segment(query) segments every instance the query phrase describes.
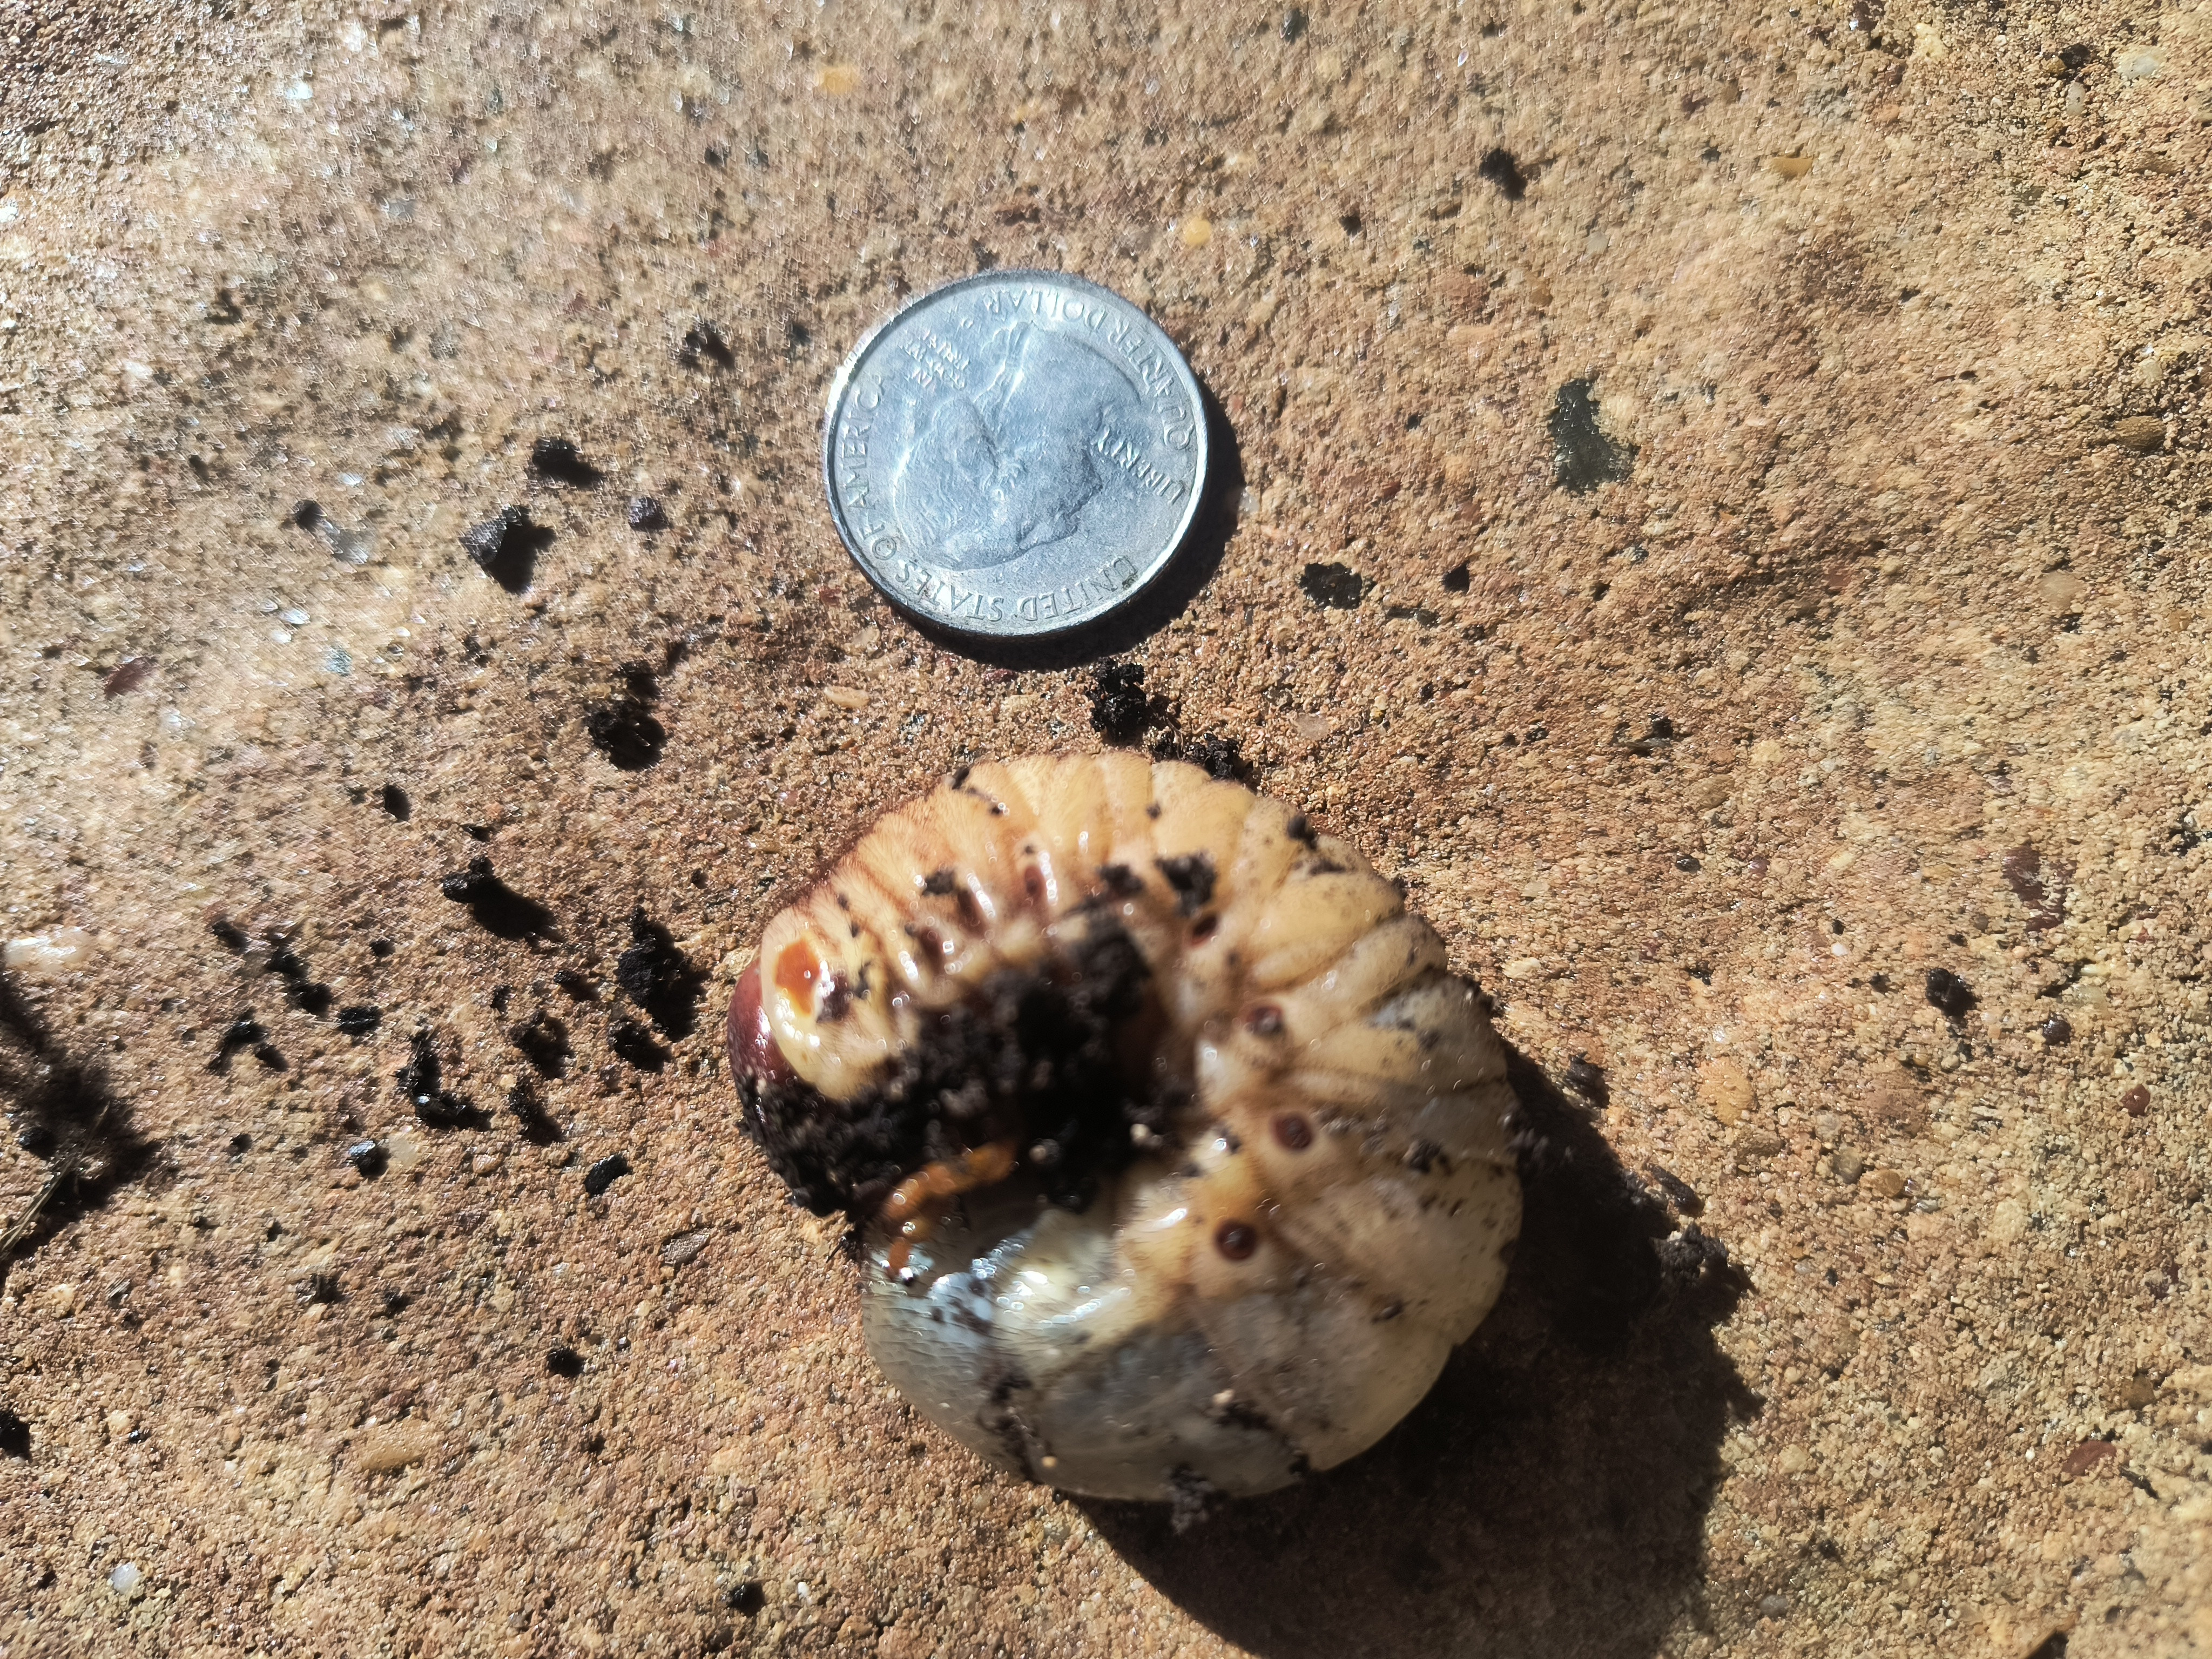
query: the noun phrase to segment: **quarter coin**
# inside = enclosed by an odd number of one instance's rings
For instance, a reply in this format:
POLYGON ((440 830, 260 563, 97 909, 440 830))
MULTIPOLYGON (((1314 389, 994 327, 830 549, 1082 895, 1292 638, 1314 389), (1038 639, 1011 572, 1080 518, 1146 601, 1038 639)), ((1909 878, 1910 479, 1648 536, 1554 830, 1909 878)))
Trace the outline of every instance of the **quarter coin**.
POLYGON ((918 617, 957 633, 1000 638, 1054 635, 1097 621, 1127 603, 1168 566, 1197 517, 1207 467, 1207 422, 1196 379, 1170 339, 1140 309, 1102 286, 1052 271, 1007 269, 957 280, 916 297, 863 338, 831 385, 824 436, 824 477, 836 525, 861 571, 894 602, 918 617))

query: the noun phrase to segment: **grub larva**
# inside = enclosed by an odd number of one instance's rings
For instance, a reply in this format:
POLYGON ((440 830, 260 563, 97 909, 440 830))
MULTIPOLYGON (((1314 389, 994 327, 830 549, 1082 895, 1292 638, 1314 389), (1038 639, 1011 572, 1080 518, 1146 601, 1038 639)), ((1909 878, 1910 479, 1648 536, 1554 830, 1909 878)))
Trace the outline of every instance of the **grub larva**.
POLYGON ((772 919, 732 1001, 728 1041, 748 1129, 802 1205, 853 1216, 865 1249, 864 1329, 873 1358, 922 1413, 988 1462, 1035 1480, 1099 1497, 1160 1499, 1265 1492, 1370 1446, 1416 1403, 1497 1297, 1520 1214, 1503 1052, 1472 987, 1448 972, 1443 943, 1356 851, 1280 805, 1188 765, 1112 754, 1034 757, 963 769, 932 794, 884 817, 799 901, 772 919))

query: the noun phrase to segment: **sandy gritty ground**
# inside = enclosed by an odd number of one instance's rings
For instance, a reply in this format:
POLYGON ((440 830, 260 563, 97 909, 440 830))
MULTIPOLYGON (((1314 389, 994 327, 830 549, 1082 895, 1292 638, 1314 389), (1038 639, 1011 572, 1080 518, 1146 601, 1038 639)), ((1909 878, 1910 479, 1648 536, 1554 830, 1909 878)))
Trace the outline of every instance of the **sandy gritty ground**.
POLYGON ((0 9, 0 831, 9 986, 0 1215, 21 1217, 61 1158, 83 1174, 25 1237, 0 1295, 0 1653, 1337 1655, 2212 1654, 2212 1263, 2207 1261, 2206 878, 2212 854, 2204 382, 2211 283, 2212 4, 1967 3, 1308 5, 453 5, 15 0, 0 9), (1154 741, 1233 737, 1264 789, 1304 804, 1398 876, 1499 1006, 1534 1125, 1529 1231, 1504 1303, 1410 1420, 1367 1457, 1176 1538, 1152 1511, 1068 1501, 994 1478, 909 1414, 859 1348, 852 1271, 738 1138, 716 1030, 730 975, 781 887, 962 758, 1094 743, 1085 662, 975 661, 921 637, 854 574, 821 501, 817 443, 826 381, 860 331, 909 292, 994 263, 1078 270, 1146 304, 1217 397, 1237 451, 1165 625, 1117 641, 1162 702, 1154 741), (637 912, 690 966, 647 1007, 622 988, 637 912), (545 532, 491 580, 459 535, 518 502, 545 532), (437 1072, 459 1127, 419 1123, 395 1078, 426 1053, 437 1072), (532 473, 545 437, 573 441, 597 484, 532 473), (457 902, 439 884, 481 857, 504 885, 457 902), (1677 1272, 1690 1217, 1732 1261, 1677 1272), (660 501, 669 529, 628 528, 635 494, 660 501), (367 1180, 343 1154, 372 1135, 388 1161, 367 1180))

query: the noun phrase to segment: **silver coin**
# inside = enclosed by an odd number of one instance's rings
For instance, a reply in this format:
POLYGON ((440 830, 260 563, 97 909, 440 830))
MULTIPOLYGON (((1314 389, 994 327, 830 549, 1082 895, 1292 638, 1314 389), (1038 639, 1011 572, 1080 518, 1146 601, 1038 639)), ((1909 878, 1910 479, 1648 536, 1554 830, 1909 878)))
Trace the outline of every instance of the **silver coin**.
POLYGON ((1009 269, 957 280, 916 297, 862 339, 832 384, 824 435, 824 477, 836 526, 863 573, 894 602, 919 617, 955 632, 995 637, 1039 636, 1087 625, 1124 605, 1170 563, 1198 514, 1207 465, 1207 423, 1197 382, 1171 341, 1140 309, 1101 286, 1054 272, 1009 269))

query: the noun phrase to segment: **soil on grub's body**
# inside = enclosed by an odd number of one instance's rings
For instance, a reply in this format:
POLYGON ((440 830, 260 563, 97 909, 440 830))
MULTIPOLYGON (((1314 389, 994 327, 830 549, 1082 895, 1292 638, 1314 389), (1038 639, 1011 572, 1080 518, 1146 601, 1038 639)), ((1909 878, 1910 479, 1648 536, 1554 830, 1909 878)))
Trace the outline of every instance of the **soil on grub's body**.
POLYGON ((999 1141, 1015 1143, 1018 1167, 1032 1176, 1052 1201, 1080 1208, 1102 1177, 1122 1169, 1132 1157, 1132 1127, 1161 1130, 1180 1100, 1176 1090, 1152 1077, 1127 1075, 1127 1030, 1146 1009, 1151 972, 1127 933, 1110 919, 1100 919, 1062 955, 1035 969, 1004 969, 984 981, 972 998, 925 1017, 919 1035, 880 1080, 847 1101, 830 1101, 802 1081, 745 1078, 746 1124, 797 1202, 817 1214, 843 1212, 863 1224, 901 1181, 921 1168, 999 1141))

